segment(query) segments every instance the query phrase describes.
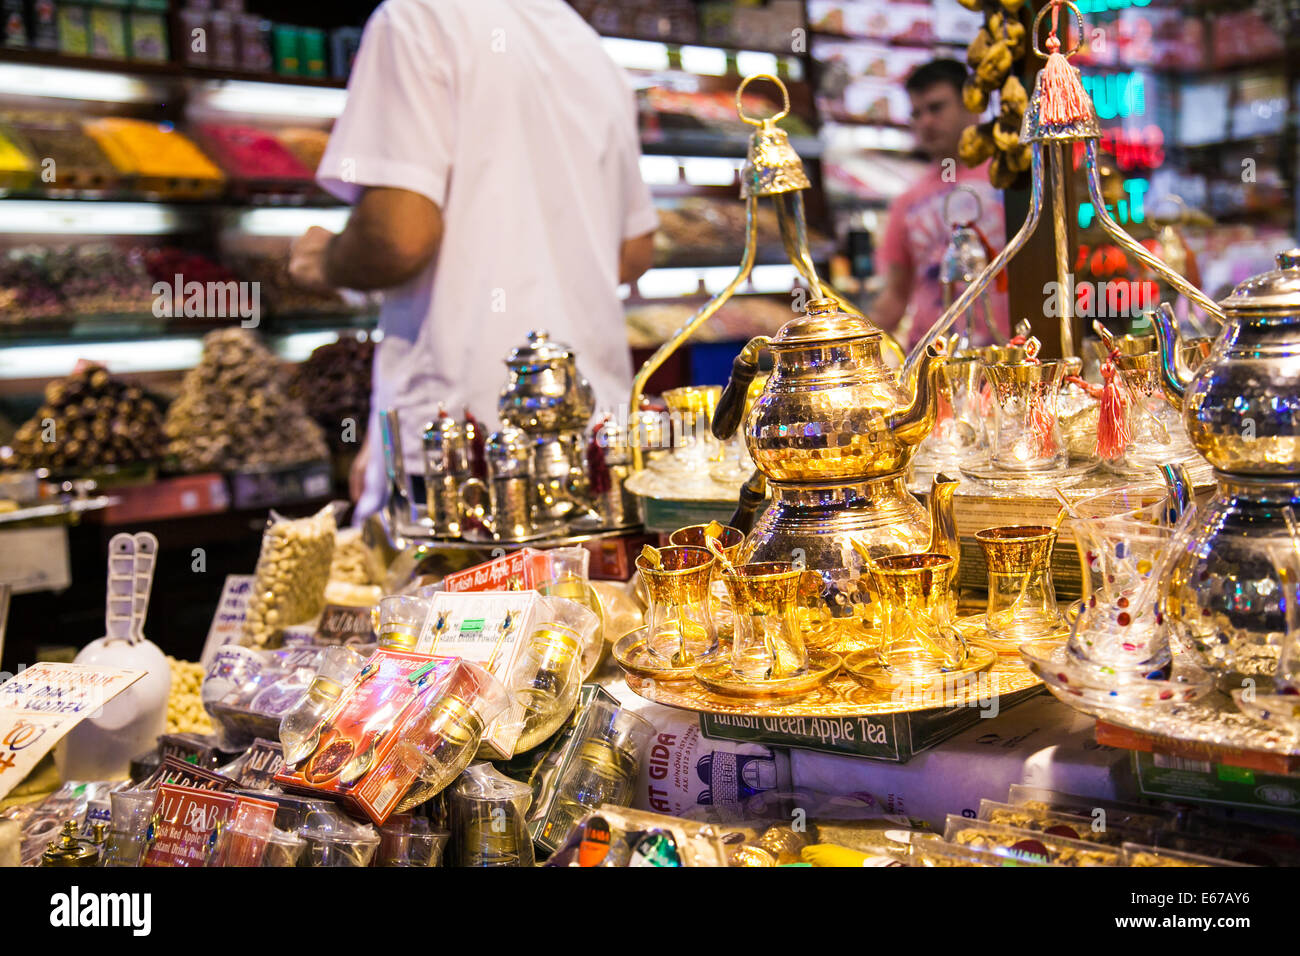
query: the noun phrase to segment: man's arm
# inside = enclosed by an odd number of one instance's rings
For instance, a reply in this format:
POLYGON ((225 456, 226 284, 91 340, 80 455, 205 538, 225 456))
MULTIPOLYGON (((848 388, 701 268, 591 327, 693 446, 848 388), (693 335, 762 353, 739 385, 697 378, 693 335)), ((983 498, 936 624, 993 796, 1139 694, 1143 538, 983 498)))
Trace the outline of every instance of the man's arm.
POLYGON ((871 321, 884 331, 892 331, 899 324, 905 313, 911 297, 913 280, 912 272, 901 265, 893 265, 888 268, 885 279, 885 288, 872 304, 870 315, 871 321))
POLYGON ((310 287, 350 288, 360 290, 386 289, 407 282, 424 270, 437 254, 443 234, 443 221, 438 205, 421 194, 398 188, 367 188, 356 204, 343 231, 336 235, 315 226, 293 243, 290 260, 290 275, 297 283, 310 287))
POLYGON ((645 273, 653 265, 653 241, 654 231, 623 241, 619 253, 619 284, 631 283, 645 273))

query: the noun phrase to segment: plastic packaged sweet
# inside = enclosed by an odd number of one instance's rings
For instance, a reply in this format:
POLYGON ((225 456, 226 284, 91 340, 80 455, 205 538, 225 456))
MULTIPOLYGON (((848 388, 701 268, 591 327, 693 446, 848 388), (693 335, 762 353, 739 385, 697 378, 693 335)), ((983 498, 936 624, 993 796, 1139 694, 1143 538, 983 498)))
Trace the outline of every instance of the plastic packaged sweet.
POLYGON ((1177 827, 1180 816, 1179 812, 1146 805, 1140 805, 1067 793, 1050 789, 1021 784, 1014 784, 1010 787, 1007 803, 1037 809, 1050 810, 1082 817, 1094 817, 1100 809, 1107 824, 1153 830, 1177 827))
POLYGON ((1152 839, 1153 829, 1137 826, 1123 826, 1112 822, 1103 814, 1079 816, 1031 804, 1006 804, 985 799, 980 802, 978 819, 1090 843, 1118 845, 1127 841, 1144 842, 1152 839))
POLYGON ((581 820, 561 849, 547 861, 546 866, 623 867, 724 867, 728 865, 728 855, 718 828, 714 825, 695 823, 679 818, 614 806, 604 805, 581 820))
POLYGON ((322 672, 333 682, 345 685, 362 666, 368 654, 362 649, 340 646, 313 646, 266 651, 234 645, 224 645, 212 657, 201 691, 204 708, 211 717, 220 746, 227 750, 241 750, 251 746, 258 737, 274 740, 279 738, 282 719, 304 700, 322 672))
POLYGON ((901 857, 908 866, 937 868, 946 867, 1016 867, 1025 866, 1036 867, 1053 865, 1028 857, 1018 858, 936 840, 915 842, 910 844, 906 855, 901 857))
POLYGON ((943 838, 949 843, 991 853, 998 856, 1022 862, 1079 867, 1112 866, 1120 865, 1120 849, 1113 848, 986 821, 974 820, 956 815, 948 815, 943 838))
POLYGON ((1233 861, 1125 842, 1122 846, 1121 865, 1132 867, 1239 867, 1253 865, 1233 861))

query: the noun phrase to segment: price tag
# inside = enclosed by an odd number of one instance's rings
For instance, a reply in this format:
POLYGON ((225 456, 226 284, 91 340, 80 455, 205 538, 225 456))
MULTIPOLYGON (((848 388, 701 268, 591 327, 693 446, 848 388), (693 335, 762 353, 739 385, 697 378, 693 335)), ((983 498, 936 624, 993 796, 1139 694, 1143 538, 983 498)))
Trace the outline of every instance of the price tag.
POLYGON ((228 643, 238 643, 243 634, 245 618, 255 579, 255 575, 227 575, 221 596, 213 618, 200 660, 206 670, 212 657, 221 646, 228 643))
POLYGON ((41 662, 23 670, 0 685, 0 799, 4 798, 31 770, 54 745, 84 719, 97 714, 109 702, 145 675, 145 671, 96 667, 88 665, 41 662))

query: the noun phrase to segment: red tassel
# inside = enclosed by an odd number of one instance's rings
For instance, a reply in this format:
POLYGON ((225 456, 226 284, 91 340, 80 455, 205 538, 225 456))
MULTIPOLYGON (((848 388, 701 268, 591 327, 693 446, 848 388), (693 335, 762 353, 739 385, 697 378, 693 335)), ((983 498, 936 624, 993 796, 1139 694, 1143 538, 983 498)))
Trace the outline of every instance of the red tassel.
POLYGON ((1056 35, 1060 3, 1054 0, 1052 10, 1052 25, 1046 44, 1049 54, 1043 72, 1040 103, 1040 122, 1051 126, 1068 125, 1088 119, 1087 96, 1082 86, 1078 70, 1071 66, 1064 54, 1060 53, 1060 41, 1056 35))
POLYGON ((1074 375, 1065 377, 1064 381, 1079 388, 1089 396, 1095 400, 1100 401, 1103 393, 1103 387, 1087 381, 1080 376, 1074 375))
POLYGON ((1105 382, 1100 400, 1100 412, 1095 453, 1105 460, 1115 460, 1122 456, 1130 438, 1127 416, 1127 404, 1112 358, 1103 364, 1101 371, 1105 382))
POLYGON ((606 461, 605 449, 600 441, 600 437, 605 425, 604 420, 595 427, 587 446, 588 476, 591 493, 598 495, 602 495, 608 492, 612 486, 610 471, 606 461))

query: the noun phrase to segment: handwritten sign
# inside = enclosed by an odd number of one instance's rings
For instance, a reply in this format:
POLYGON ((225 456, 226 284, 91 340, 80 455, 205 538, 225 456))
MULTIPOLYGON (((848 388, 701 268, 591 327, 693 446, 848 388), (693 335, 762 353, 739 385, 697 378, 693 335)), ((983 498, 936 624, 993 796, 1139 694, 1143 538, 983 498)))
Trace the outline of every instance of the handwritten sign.
POLYGON ((206 670, 218 648, 228 643, 240 643, 244 628, 245 618, 255 580, 254 575, 227 575, 220 600, 216 608, 200 660, 206 670))
POLYGON ((96 715, 102 707, 145 675, 145 671, 106 668, 68 663, 40 662, 0 684, 0 800, 16 787, 55 744, 85 718, 96 715))

